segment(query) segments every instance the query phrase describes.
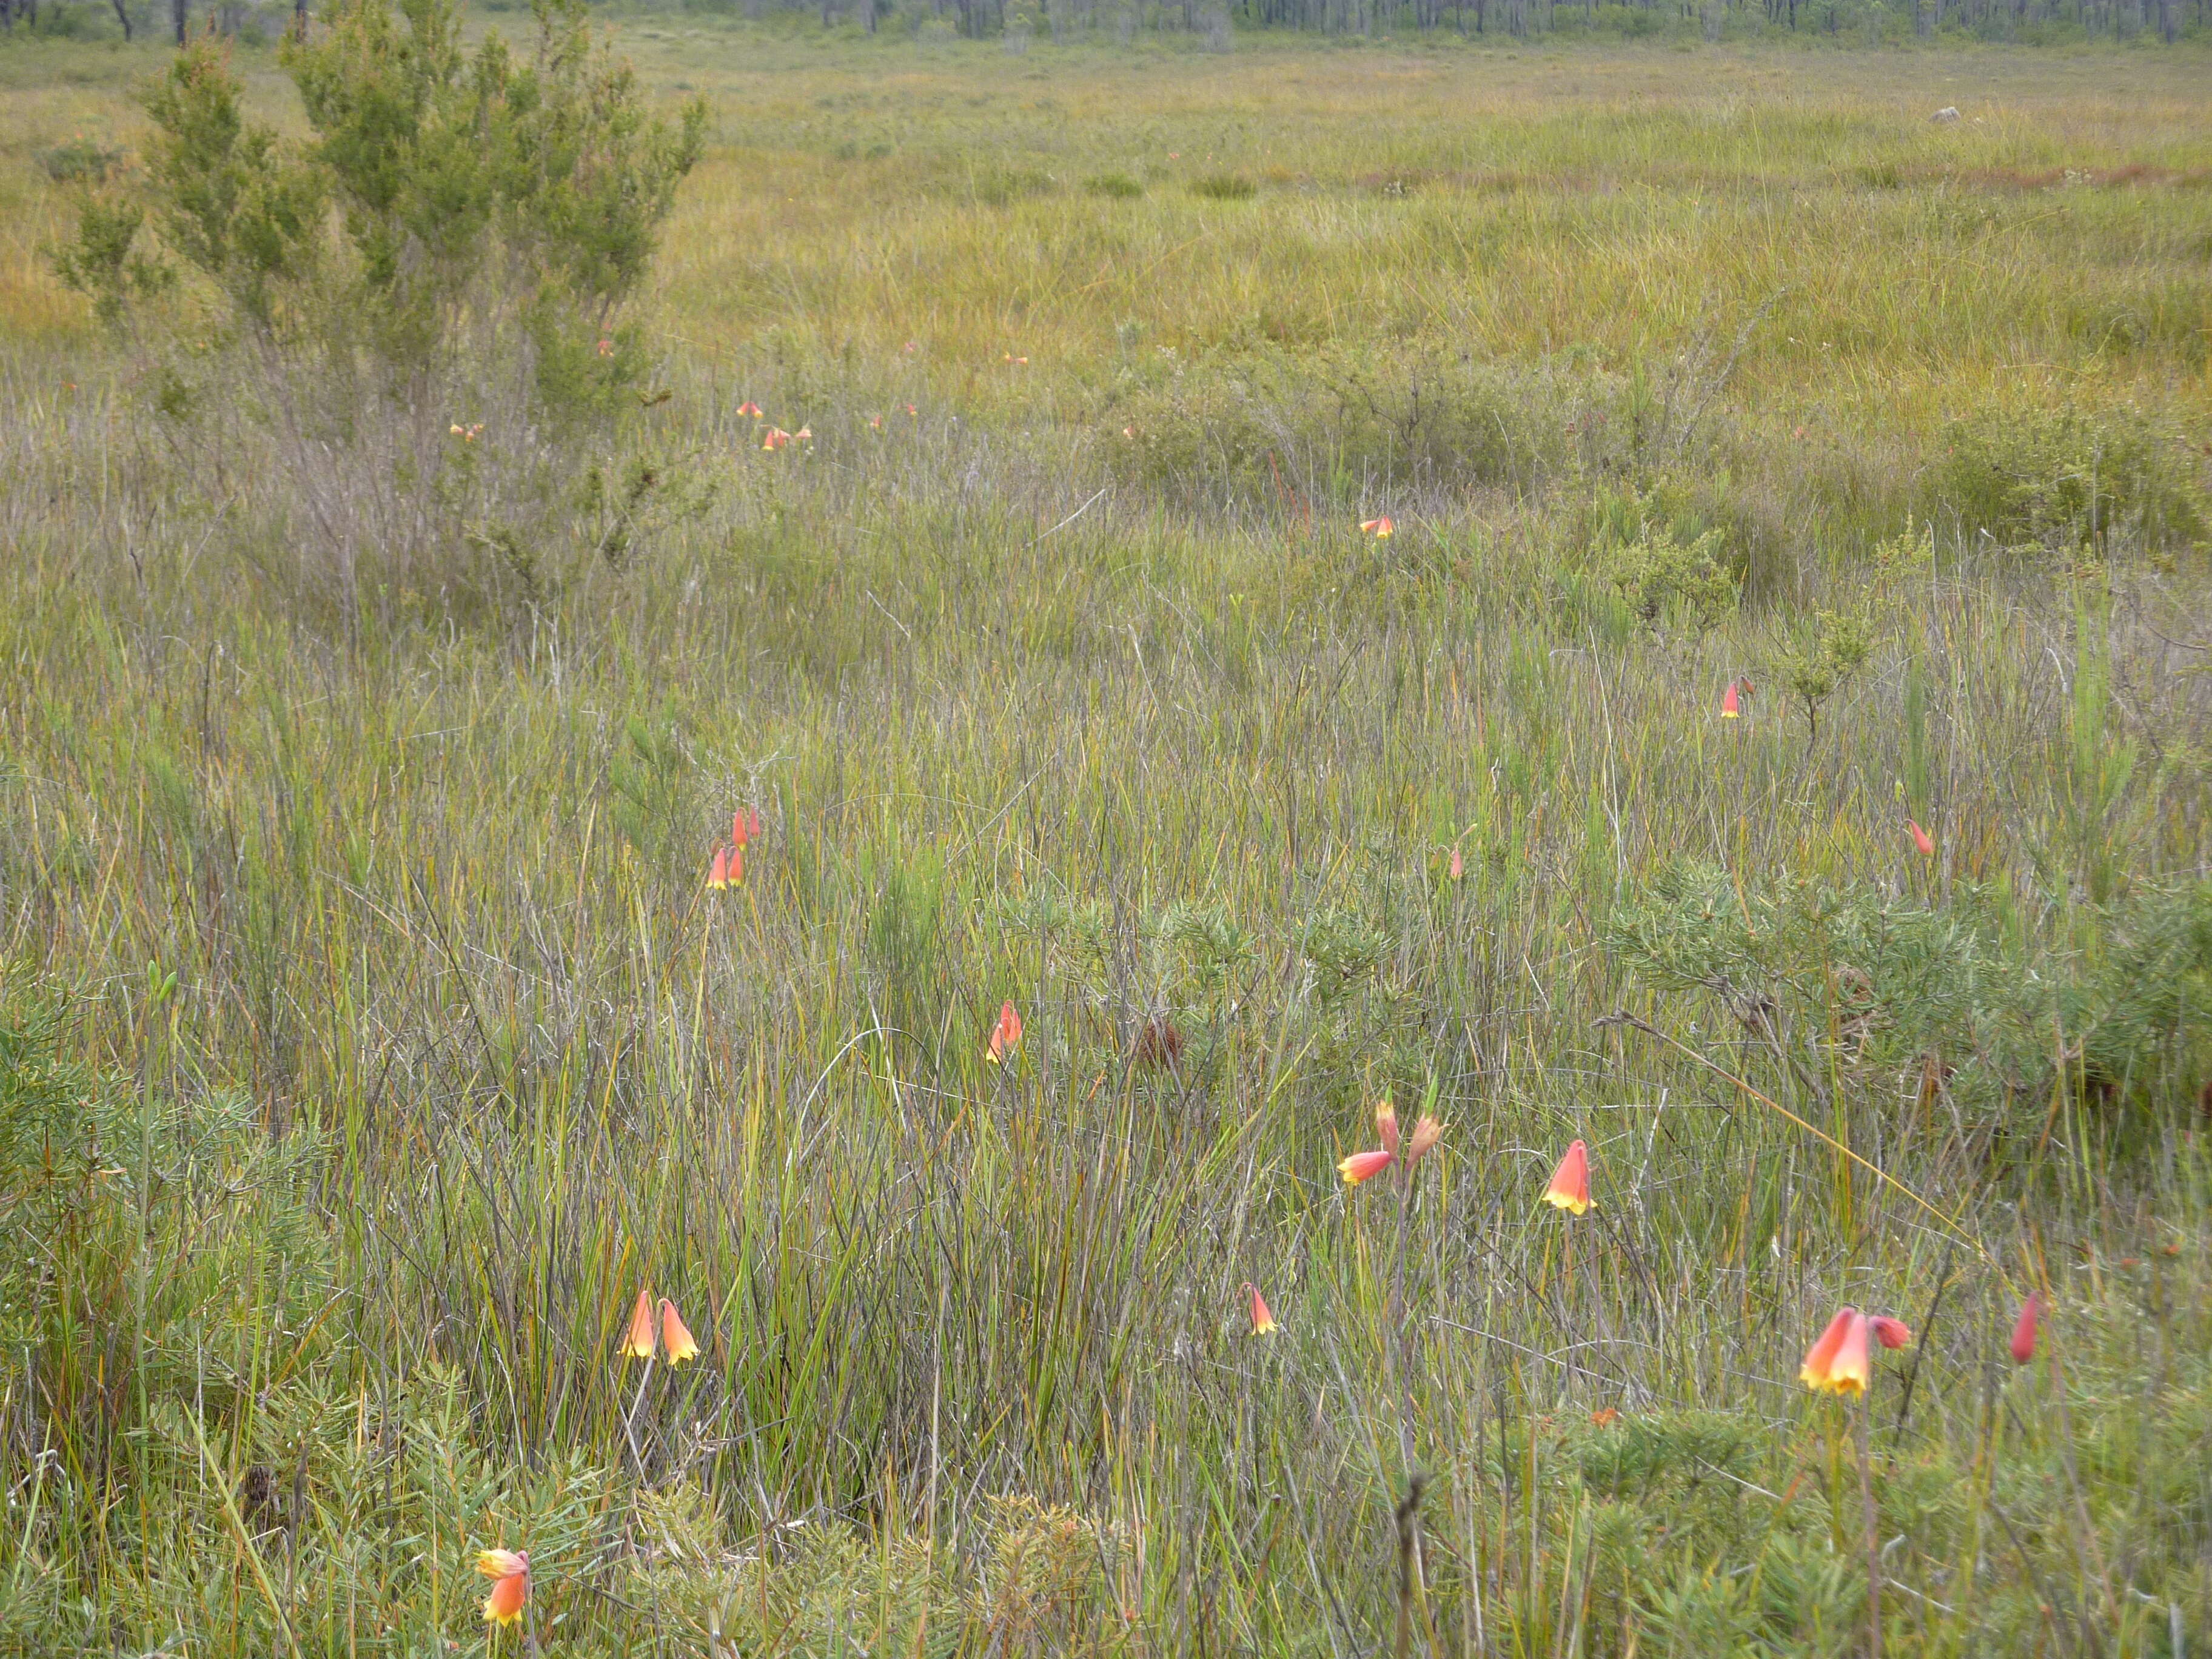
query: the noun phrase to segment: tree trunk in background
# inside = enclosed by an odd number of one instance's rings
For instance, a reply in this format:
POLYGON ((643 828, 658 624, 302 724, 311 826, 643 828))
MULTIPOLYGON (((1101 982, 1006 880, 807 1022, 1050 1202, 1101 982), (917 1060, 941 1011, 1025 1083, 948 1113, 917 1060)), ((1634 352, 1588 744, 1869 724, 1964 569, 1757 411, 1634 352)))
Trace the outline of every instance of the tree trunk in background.
POLYGON ((875 0, 860 0, 860 17, 866 32, 872 36, 876 31, 876 11, 875 0))
POLYGON ((189 21, 188 10, 188 0, 170 0, 176 45, 181 48, 186 44, 189 21))
MULTIPOLYGON (((125 42, 128 44, 133 37, 132 25, 126 0, 112 0, 112 7, 123 31, 125 42)), ((0 14, 0 21, 4 21, 4 14, 0 14)))

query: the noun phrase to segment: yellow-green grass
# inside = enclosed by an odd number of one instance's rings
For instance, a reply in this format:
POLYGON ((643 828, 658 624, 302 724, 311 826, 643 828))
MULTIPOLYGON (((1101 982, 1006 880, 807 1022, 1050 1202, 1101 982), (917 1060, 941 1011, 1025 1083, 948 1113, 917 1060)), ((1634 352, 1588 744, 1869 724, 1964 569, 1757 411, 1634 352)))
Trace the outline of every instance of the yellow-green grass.
MULTIPOLYGON (((653 309, 675 397, 612 434, 552 445, 500 406, 415 417, 457 494, 347 615, 331 580, 331 538, 386 528, 392 471, 270 430, 283 388, 222 353, 160 349, 198 388, 189 421, 151 412, 149 358, 103 343, 24 254, 0 399, 0 933, 9 1032, 66 990, 64 1097, 100 1131, 82 1171, 10 1145, 12 1193, 75 1180, 2 1310, 0 1633, 21 1650, 405 1652, 482 1641, 474 1548, 529 1547, 541 1650, 1376 1652, 1394 1638, 1392 1511, 1411 1464, 1434 1476, 1413 1644, 1440 1654, 1851 1652, 1863 1639, 1866 1543, 1851 1415, 1796 1387, 1796 1360, 1839 1301, 1904 1315, 1927 1340, 1881 1364, 1870 1452, 1890 1651, 2164 1652, 2212 1620, 2208 1161, 2191 1096, 2211 1073, 2201 970, 2128 1075, 2092 1066, 2134 936, 2205 874, 2209 696, 2201 556, 2120 532, 1996 548, 1954 513, 1923 556, 1901 517, 1950 415, 2139 403, 2188 432, 2204 415, 2203 97, 2187 57, 1250 49, 1224 59, 806 40, 649 19, 624 31, 655 82, 709 91, 720 137, 672 223, 653 309), (1432 348, 1531 376, 1545 356, 1715 399, 1710 426, 1511 476, 1436 483, 1302 471, 1255 498, 1118 461, 1118 410, 1174 414, 1175 366, 1373 353, 1378 378, 1432 348), (1765 599, 1714 622, 1630 611, 1604 532, 1640 490, 1655 526, 1778 524, 1765 599), (1763 916, 1790 971, 1699 990, 1634 963, 1626 922, 1684 860, 1721 869, 1720 915, 1763 916), (687 506, 647 517, 619 569, 592 550, 599 526, 531 469, 647 456, 687 506), (1776 677, 1793 629, 1856 599, 1876 643, 1809 730, 1776 677), (1336 1181, 1386 1090, 1409 1121, 1432 1082, 1448 1133, 1413 1190, 1336 1181), (1917 940, 1976 939, 1932 985, 1814 927, 1798 884, 1917 940), (677 1298, 707 1353, 672 1376, 614 1352, 642 1282, 677 1298), (1537 1202, 1550 1162, 1578 1134, 1594 1149, 1597 1210, 1573 1221, 1537 1202), (767 820, 738 892, 702 890, 708 850, 742 804, 767 820), (528 526, 543 586, 524 595, 486 554, 491 516, 528 526), (2027 1289, 2052 1303, 2045 1355, 2014 1371, 2002 1340, 2027 1289), (1924 1054, 1898 1034, 1954 993, 1984 1017, 1924 1054), (769 456, 732 406, 750 394, 816 444, 769 456), (1677 365, 1705 337, 1718 356, 1778 289, 1732 377, 1677 365), (981 1054, 1002 998, 1028 1025, 1013 1066, 981 1054), (2133 183, 2048 187, 2027 175, 2141 167, 2133 183), (1154 1017, 1182 1035, 1176 1067, 1139 1058, 1154 1017), (2145 316, 2125 351, 2079 318, 2145 316), (1212 172, 1251 179, 1248 200, 1192 195, 1212 172), (1398 512, 1387 543, 1356 532, 1358 504, 1398 512), (1145 182, 1133 199, 1080 187, 1109 168, 1145 182), (1244 1334, 1247 1279, 1283 1330, 1244 1334)), ((160 61, 81 49, 6 59, 9 156, 90 131, 137 143, 118 90, 55 91, 70 68, 160 61)), ((17 173, 10 222, 27 249, 60 198, 17 173)))

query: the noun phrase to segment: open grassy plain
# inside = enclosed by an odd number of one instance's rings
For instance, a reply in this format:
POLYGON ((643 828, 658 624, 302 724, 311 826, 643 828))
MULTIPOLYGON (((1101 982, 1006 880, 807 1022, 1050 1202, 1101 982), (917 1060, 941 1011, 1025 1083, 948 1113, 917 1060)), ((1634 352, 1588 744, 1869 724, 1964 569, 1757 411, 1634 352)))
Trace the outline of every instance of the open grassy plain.
MULTIPOLYGON (((831 36, 667 13, 619 21, 653 97, 706 96, 713 121, 641 301, 608 337, 636 395, 592 419, 540 412, 489 356, 334 413, 188 278, 111 327, 50 266, 83 192, 138 191, 155 46, 0 40, 0 1647, 27 1652, 761 1654, 2174 1655, 2212 1642, 2212 58, 2173 52, 1251 41, 1234 52, 831 36), (1805 1350, 1845 1303, 1907 1321, 1861 1402, 1800 1386, 1805 1350), (1444 1124, 1435 1151, 1347 1188, 1382 1097, 1444 1124), (679 1308, 702 1352, 678 1367, 618 1351, 641 1286, 679 1308), (530 1552, 523 1622, 488 1627, 476 1551, 530 1552), (759 814, 739 886, 704 885, 733 811, 759 814), (1576 1139, 1592 1164, 1588 1214, 1540 1201, 1576 1139), (2045 1310, 2033 1359, 2007 1352, 2027 1296, 2045 1310), (1005 1000, 1024 1028, 1002 1064, 984 1051, 1005 1000)), ((302 120, 273 52, 238 48, 253 105, 288 134, 302 120)))

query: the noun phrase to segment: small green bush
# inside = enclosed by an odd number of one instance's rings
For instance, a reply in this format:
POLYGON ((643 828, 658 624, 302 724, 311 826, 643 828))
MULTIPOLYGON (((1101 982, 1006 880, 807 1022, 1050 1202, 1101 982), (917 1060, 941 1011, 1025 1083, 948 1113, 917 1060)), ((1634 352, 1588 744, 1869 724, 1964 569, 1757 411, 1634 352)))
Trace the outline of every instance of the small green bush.
POLYGON ((1723 539, 1719 531, 1709 531, 1685 543, 1666 529, 1641 526, 1634 540, 1601 551, 1601 562, 1607 579, 1635 616, 1648 625, 1680 626, 1699 634, 1710 629, 1735 609, 1738 597, 1738 580, 1721 559, 1723 539))
POLYGON ((1230 174, 1217 174, 1205 176, 1194 180, 1189 187, 1192 193, 1201 198, 1217 200, 1248 200, 1257 195, 1257 185, 1251 180, 1240 175, 1230 174))
POLYGON ((1684 863, 1662 870, 1607 921, 1607 953, 1653 988, 1709 994, 1739 1030, 1783 1068, 1794 1068, 1793 1053, 1819 1053, 1830 1079, 1862 1079, 1868 1099, 1939 1092, 1966 1133, 2032 1132, 2045 1121, 2055 1083, 2105 1102, 2146 1106, 2181 1097, 2207 1070, 2206 1031, 2212 1031, 2212 883, 2151 888, 2106 906, 2082 907, 2076 948, 2030 952, 2006 924, 1999 896, 1968 888, 1940 910, 1860 887, 1740 885, 1720 868, 1684 863), (2064 1060, 2053 1056, 2053 1031, 2066 1033, 2064 1060))
POLYGON ((1086 188, 1091 193, 1108 198, 1125 199, 1139 198, 1144 194, 1144 185, 1138 180, 1122 172, 1109 172, 1093 176, 1086 181, 1086 188))
POLYGON ((1951 423, 1934 480, 1937 503, 1968 536, 1984 535, 2008 546, 2108 548, 2115 537, 2154 548, 2203 539, 2208 531, 2206 485, 2203 468, 2181 433, 2162 420, 2130 404, 2109 410, 2012 408, 1983 410, 1951 423))
POLYGON ((1823 609, 1797 621, 1771 653, 1768 672, 1774 681, 1791 697, 1806 720, 1808 748, 1816 737, 1821 707, 1865 664, 1874 645, 1873 622, 1863 608, 1848 608, 1839 611, 1823 609))
POLYGON ((121 168, 125 159, 124 151, 81 137, 40 154, 38 160, 48 176, 59 184, 102 183, 121 168))
MULTIPOLYGON (((80 1428, 141 1399, 213 1397, 252 1374, 254 1346, 269 1327, 300 1330, 331 1288, 329 1237, 313 1209, 313 1174, 327 1150, 319 1136, 297 1124, 282 1136, 270 1134, 261 1109, 242 1090, 159 1087, 149 1077, 133 1083, 72 1061, 67 1036, 77 1000, 64 987, 0 969, 0 1207, 14 1237, 40 1240, 40 1250, 0 1255, 0 1342, 17 1362, 31 1356, 47 1416, 80 1428)), ((148 1012, 156 1017, 176 981, 154 978, 148 1012)))

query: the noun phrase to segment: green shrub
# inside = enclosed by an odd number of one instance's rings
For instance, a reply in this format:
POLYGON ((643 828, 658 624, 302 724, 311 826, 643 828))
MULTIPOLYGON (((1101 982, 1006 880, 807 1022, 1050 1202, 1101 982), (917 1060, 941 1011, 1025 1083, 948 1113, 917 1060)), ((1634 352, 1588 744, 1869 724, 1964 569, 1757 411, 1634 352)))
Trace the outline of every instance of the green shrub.
POLYGON ((1205 198, 1218 200, 1247 200, 1257 195, 1257 185, 1251 180, 1240 175, 1228 174, 1206 175, 1194 180, 1189 187, 1192 193, 1205 198))
POLYGON ((696 161, 704 140, 706 108, 695 100, 673 127, 646 115, 633 70, 591 42, 589 18, 580 3, 539 0, 537 52, 520 63, 495 33, 466 54, 451 0, 342 0, 320 34, 288 44, 284 58, 316 136, 303 160, 330 179, 357 263, 351 273, 389 350, 411 360, 451 337, 464 295, 491 276, 508 297, 541 308, 556 294, 573 309, 572 332, 597 334, 642 277, 678 184, 696 161))
POLYGON ((1086 181, 1086 189, 1094 194, 1108 198, 1126 199, 1141 197, 1144 193, 1144 185, 1138 180, 1122 172, 1109 172, 1093 176, 1086 181))
POLYGON ((1817 737, 1820 712, 1830 698, 1863 665, 1874 647, 1873 620, 1864 609, 1853 607, 1839 611, 1822 609, 1796 621, 1771 654, 1768 671, 1774 682, 1792 699, 1806 720, 1808 749, 1817 737))
POLYGON ((82 137, 40 154, 38 160, 48 176, 58 183, 103 183, 121 167, 125 159, 123 150, 99 144, 82 137))
POLYGON ((1969 535, 1985 535, 2004 544, 2107 548, 2114 537, 2155 548, 2202 539, 2208 532, 2206 489, 2202 466, 2181 433, 2158 417, 2130 404, 2105 410, 2017 407, 1983 410, 1950 424, 1934 484, 1937 504, 1969 535))
POLYGON ((97 317, 112 326, 123 321, 131 301, 152 296, 170 284, 173 272, 157 259, 134 250, 146 216, 136 204, 94 197, 81 205, 75 238, 51 252, 51 260, 57 276, 65 287, 92 300, 97 317))
MULTIPOLYGON (((63 987, 18 975, 0 977, 0 1209, 14 1237, 42 1241, 37 1251, 9 1250, 0 1260, 0 1341, 15 1359, 32 1355, 47 1416, 78 1428, 156 1398, 211 1400, 252 1388, 269 1329, 300 1331, 330 1292, 332 1270, 327 1232, 313 1214, 312 1182, 325 1145, 304 1126, 271 1136, 255 1103, 241 1090, 162 1086, 149 1074, 135 1084, 70 1060, 64 1040, 76 1001, 63 987)), ((174 977, 155 976, 142 1008, 150 1032, 174 994, 174 977)))
POLYGON ((1718 623, 1736 606, 1738 580, 1722 561, 1722 532, 1710 530, 1685 543, 1668 530, 1640 524, 1634 539, 1599 550, 1599 566, 1633 615, 1649 626, 1682 627, 1701 634, 1718 623))
POLYGON ((1857 887, 1740 885, 1721 869, 1683 863, 1662 871, 1607 921, 1607 952, 1655 988, 1704 993, 1783 1070, 1802 1078, 1797 1054, 1820 1054, 1824 1074, 1871 1102, 1940 1093, 1962 1131, 2031 1130, 2043 1122, 2056 1085, 2106 1103, 2145 1105, 2179 1097, 2205 1073, 2212 1020, 2212 883, 2148 890, 2112 905, 2082 908, 2075 945, 2030 953, 2006 924, 1996 896, 1968 889, 1941 910, 1857 887), (2063 1060, 2053 1054, 2053 1032, 2066 1034, 2063 1060))

